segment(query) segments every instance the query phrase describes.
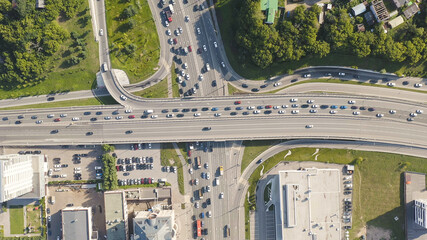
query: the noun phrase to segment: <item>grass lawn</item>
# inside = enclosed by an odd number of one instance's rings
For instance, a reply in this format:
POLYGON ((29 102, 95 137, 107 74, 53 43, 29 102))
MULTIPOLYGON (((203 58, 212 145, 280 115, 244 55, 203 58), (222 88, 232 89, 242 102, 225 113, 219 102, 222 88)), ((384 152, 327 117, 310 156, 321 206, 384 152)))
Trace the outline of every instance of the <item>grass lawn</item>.
POLYGON ((127 74, 131 83, 139 82, 151 76, 157 70, 160 53, 160 46, 155 24, 147 0, 132 0, 128 2, 121 0, 107 0, 106 3, 108 33, 110 45, 112 67, 124 70, 127 74), (132 5, 136 11, 135 16, 125 20, 122 16, 124 9, 132 5), (131 44, 133 44, 137 47, 133 54, 128 54, 123 50, 131 44), (135 23, 131 30, 129 26, 129 19, 135 23))
POLYGON ((175 71, 175 63, 173 63, 171 69, 171 78, 172 84, 173 98, 178 98, 180 97, 179 90, 179 83, 177 81, 177 75, 175 71))
POLYGON ((184 183, 184 178, 183 167, 178 155, 175 149, 171 143, 167 143, 165 144, 161 144, 161 165, 164 166, 176 166, 178 171, 177 175, 178 179, 178 183, 179 191, 183 196, 185 194, 184 183))
MULTIPOLYGON (((317 161, 342 164, 354 163, 356 159, 363 159, 360 164, 356 165, 353 183, 355 190, 353 196, 353 229, 349 232, 354 239, 361 228, 367 224, 390 230, 392 233, 392 239, 404 239, 404 210, 402 204, 403 200, 402 171, 413 171, 427 173, 426 159, 402 155, 385 153, 361 151, 338 149, 320 149, 317 161), (395 216, 399 217, 399 221, 393 221, 395 216), (407 167, 402 167, 402 163, 406 163, 407 167)), ((287 157, 286 161, 314 161, 314 148, 299 148, 291 150, 292 154, 287 157)), ((264 172, 268 171, 278 163, 282 161, 288 150, 277 154, 264 162, 264 172)), ((258 167, 252 174, 249 180, 251 198, 255 197, 256 184, 259 178, 261 167, 258 167)), ((250 206, 245 200, 246 213, 248 214, 250 206)))
POLYGON ((280 141, 276 140, 260 140, 256 141, 244 141, 243 144, 245 147, 241 165, 241 170, 242 174, 245 169, 250 163, 252 161, 260 154, 266 150, 273 145, 278 143, 280 141))
POLYGON ((61 18, 58 21, 59 25, 66 29, 68 33, 75 32, 86 44, 87 54, 87 58, 83 60, 78 64, 73 66, 68 66, 66 63, 70 58, 79 54, 79 52, 76 52, 75 41, 70 38, 63 43, 59 51, 47 60, 50 64, 50 70, 46 75, 46 79, 42 82, 36 85, 21 89, 17 89, 9 91, 0 90, 0 99, 15 98, 20 96, 39 95, 68 91, 86 90, 92 88, 96 84, 95 75, 99 69, 98 50, 98 45, 94 40, 94 38, 91 21, 84 23, 83 19, 90 14, 88 5, 88 1, 83 1, 76 16, 69 20, 65 21, 61 18))
POLYGON ((29 205, 27 206, 26 207, 26 221, 27 225, 30 225, 34 230, 33 234, 34 233, 39 233, 41 229, 41 223, 40 219, 41 217, 41 213, 40 206, 29 205), (37 209, 36 211, 35 207, 39 207, 38 211, 37 209))
POLYGON ((38 104, 19 106, 14 107, 0 108, 0 110, 6 110, 23 109, 44 108, 64 107, 79 106, 101 105, 110 105, 117 104, 117 102, 110 96, 105 96, 101 97, 95 98, 82 99, 63 101, 53 102, 38 104))
POLYGON ((23 234, 25 226, 24 225, 24 211, 23 206, 10 206, 9 210, 10 218, 10 230, 11 234, 23 234))
POLYGON ((377 70, 385 69, 389 72, 414 76, 425 76, 427 71, 426 61, 420 63, 414 66, 412 66, 405 62, 401 63, 391 62, 381 58, 367 57, 369 58, 360 58, 350 55, 332 53, 323 58, 315 57, 306 57, 299 61, 287 62, 273 64, 266 69, 262 69, 256 66, 249 61, 244 61, 238 51, 238 47, 235 41, 235 35, 237 28, 235 18, 238 14, 238 7, 239 0, 218 0, 215 5, 218 21, 225 50, 229 61, 235 71, 245 78, 258 80, 265 79, 275 76, 287 73, 289 70, 293 70, 309 66, 358 66, 359 68, 377 70))
POLYGON ((240 90, 236 88, 232 85, 228 83, 227 82, 228 90, 229 95, 246 94, 248 94, 248 93, 240 91, 240 90))
POLYGON ((164 79, 163 80, 156 84, 146 89, 140 91, 134 92, 132 93, 135 95, 140 96, 146 98, 168 98, 168 86, 167 81, 168 80, 164 79))

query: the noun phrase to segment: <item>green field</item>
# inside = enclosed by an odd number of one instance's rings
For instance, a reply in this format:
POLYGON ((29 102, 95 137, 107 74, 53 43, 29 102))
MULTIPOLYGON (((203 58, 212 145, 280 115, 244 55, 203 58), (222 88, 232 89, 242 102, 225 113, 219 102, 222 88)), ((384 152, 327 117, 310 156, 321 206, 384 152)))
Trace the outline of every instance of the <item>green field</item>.
POLYGON ((171 76, 172 84, 173 98, 178 98, 180 97, 179 90, 180 87, 178 82, 177 81, 177 75, 175 71, 175 63, 173 63, 171 69, 171 76))
POLYGON ((117 104, 117 103, 111 96, 108 96, 104 97, 93 98, 83 99, 74 100, 62 101, 52 102, 46 103, 29 105, 19 106, 14 107, 0 108, 0 110, 5 110, 24 109, 45 108, 63 107, 80 106, 101 105, 110 105, 117 104))
MULTIPOLYGON (((338 149, 319 149, 317 162, 322 162, 344 164, 356 164, 356 168, 353 181, 354 188, 353 201, 353 228, 350 232, 352 237, 356 237, 356 235, 363 226, 370 225, 390 230, 392 233, 392 239, 404 239, 404 210, 401 204, 403 200, 402 175, 403 171, 414 171, 423 173, 427 173, 426 159, 396 154, 350 150, 338 149), (396 216, 400 217, 398 221, 392 219, 396 216)), ((291 149, 292 153, 285 161, 314 161, 315 156, 312 156, 315 151, 315 148, 299 148, 295 149, 291 149)), ((288 149, 276 155, 265 161, 260 166, 265 165, 264 173, 283 160, 284 155, 288 154, 288 149)), ((249 190, 252 200, 256 195, 254 195, 260 172, 262 167, 258 167, 252 174, 249 180, 249 190)), ((251 207, 245 200, 245 206, 247 215, 251 207)), ((249 226, 246 225, 247 235, 249 226)))
POLYGON ((309 66, 356 66, 359 68, 377 70, 386 69, 387 72, 397 73, 399 75, 403 74, 412 76, 419 75, 424 75, 427 69, 427 66, 424 61, 416 65, 412 66, 405 62, 403 63, 391 62, 384 59, 371 57, 367 58, 358 58, 352 55, 332 53, 323 58, 315 57, 305 57, 299 61, 275 63, 265 69, 262 69, 256 66, 249 61, 245 61, 241 58, 235 38, 235 33, 238 27, 238 21, 236 21, 235 16, 238 16, 238 6, 239 0, 218 0, 215 4, 218 22, 220 27, 221 35, 226 53, 229 61, 234 70, 243 77, 256 80, 264 80, 274 76, 285 74, 289 71, 309 66))
POLYGON ((177 172, 178 182, 179 192, 183 195, 185 194, 184 183, 184 177, 183 166, 175 149, 171 143, 161 144, 161 165, 164 166, 176 166, 177 168, 178 174, 177 172))
POLYGON ((147 0, 132 0, 128 1, 118 0, 107 0, 106 4, 108 32, 110 47, 112 67, 124 70, 127 74, 131 83, 139 82, 151 76, 157 70, 160 53, 160 46, 155 24, 147 0), (135 12, 134 16, 128 18, 124 16, 124 10, 131 5, 135 12), (131 46, 133 46, 134 50, 129 50, 131 46), (133 28, 128 24, 133 23, 133 28))
POLYGON ((72 57, 78 54, 75 45, 75 41, 70 38, 64 42, 57 53, 50 57, 47 61, 50 65, 50 72, 46 74, 46 79, 42 82, 36 85, 8 91, 0 89, 0 99, 15 98, 22 96, 30 96, 69 91, 86 90, 96 87, 95 74, 99 70, 98 49, 98 45, 94 40, 91 21, 85 24, 83 19, 90 16, 88 1, 83 1, 76 16, 65 22, 61 17, 58 21, 59 25, 63 27, 68 33, 75 32, 86 44, 87 58, 76 65, 72 66, 68 66, 67 61, 72 57))
POLYGON ((131 93, 134 94, 134 95, 146 98, 168 98, 168 86, 167 81, 168 80, 164 79, 163 80, 152 86, 151 86, 146 89, 139 91, 131 93))
POLYGON ((231 97, 231 95, 244 94, 248 94, 248 93, 241 91, 229 83, 227 83, 228 88, 228 92, 231 97))
POLYGON ((11 234, 23 234, 25 226, 24 225, 24 210, 23 206, 11 206, 9 207, 10 221, 10 230, 11 234))
POLYGON ((241 165, 241 170, 242 174, 243 172, 248 165, 260 154, 269 148, 273 145, 279 143, 279 141, 277 140, 261 140, 259 141, 244 141, 243 144, 245 147, 241 165))

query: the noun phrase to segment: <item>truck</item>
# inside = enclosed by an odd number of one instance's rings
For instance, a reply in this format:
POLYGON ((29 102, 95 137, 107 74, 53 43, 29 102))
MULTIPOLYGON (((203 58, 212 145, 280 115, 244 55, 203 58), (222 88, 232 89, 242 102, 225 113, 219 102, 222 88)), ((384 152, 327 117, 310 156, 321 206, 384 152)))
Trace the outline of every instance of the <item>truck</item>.
POLYGON ((174 13, 174 9, 172 4, 169 4, 168 8, 171 13, 173 14, 174 13))
POLYGON ((200 157, 195 157, 195 159, 196 169, 200 169, 201 167, 201 161, 200 157))
POLYGON ((203 199, 203 193, 202 189, 199 189, 198 192, 199 199, 203 199))
POLYGON ((197 237, 201 237, 201 220, 197 220, 196 223, 196 233, 197 237))
POLYGON ((215 186, 219 186, 220 184, 219 179, 217 176, 215 179, 215 186))
POLYGON ((219 172, 220 176, 223 176, 223 166, 220 166, 219 168, 219 172))

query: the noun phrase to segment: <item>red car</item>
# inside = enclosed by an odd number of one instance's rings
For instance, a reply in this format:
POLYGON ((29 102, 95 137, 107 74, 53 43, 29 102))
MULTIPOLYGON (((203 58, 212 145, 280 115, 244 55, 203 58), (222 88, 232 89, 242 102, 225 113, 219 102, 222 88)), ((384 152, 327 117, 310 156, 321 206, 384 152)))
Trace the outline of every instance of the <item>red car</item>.
POLYGON ((116 165, 116 170, 119 171, 120 171, 120 166, 116 165))
POLYGON ((188 51, 191 52, 192 52, 192 47, 190 46, 188 46, 188 51))
POLYGON ((130 119, 134 119, 135 117, 135 115, 129 115, 128 118, 130 119))
POLYGON ((273 107, 270 105, 265 106, 266 109, 269 109, 273 107))
POLYGON ((58 122, 62 120, 59 118, 54 119, 55 122, 58 122))
POLYGON ((175 44, 177 44, 177 39, 175 37, 173 40, 174 45, 175 44))
POLYGON ((148 184, 152 184, 152 178, 148 178, 148 184))
POLYGON ((188 156, 191 157, 191 150, 188 150, 188 156))
POLYGON ((234 104, 236 105, 241 104, 241 101, 235 101, 234 104))

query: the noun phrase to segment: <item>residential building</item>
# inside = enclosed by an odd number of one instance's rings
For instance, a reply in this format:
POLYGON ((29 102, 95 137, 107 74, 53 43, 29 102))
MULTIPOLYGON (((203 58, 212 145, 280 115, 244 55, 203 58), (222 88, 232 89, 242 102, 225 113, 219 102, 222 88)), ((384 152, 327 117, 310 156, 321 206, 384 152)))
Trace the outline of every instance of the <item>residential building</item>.
POLYGON ((61 210, 62 224, 62 240, 73 240, 77 239, 82 240, 92 240, 92 220, 91 207, 68 207, 61 210))
POLYGON ((403 23, 404 21, 403 17, 401 16, 399 16, 395 18, 394 19, 389 21, 388 24, 391 27, 389 28, 394 28, 403 23))
POLYGON ((367 11, 367 2, 362 2, 364 3, 361 3, 352 8, 351 11, 352 12, 353 16, 357 16, 367 11))
POLYGON ((0 155, 0 203, 14 199, 32 199, 37 200, 45 196, 45 175, 46 169, 44 165, 44 155, 24 155, 12 154, 8 155, 0 155))
POLYGON ((364 16, 365 19, 368 25, 370 25, 370 26, 375 24, 375 18, 372 12, 370 11, 369 11, 365 13, 364 16))
POLYGON ((404 6, 408 3, 408 0, 393 0, 394 4, 395 4, 396 8, 400 8, 404 6))
POLYGON ((404 16, 408 19, 409 19, 414 15, 420 11, 420 10, 417 4, 415 3, 413 3, 403 11, 404 16))
POLYGON ((390 17, 388 12, 383 1, 381 0, 374 0, 371 4, 370 8, 377 22, 380 22, 388 20, 390 17))
POLYGON ((159 208, 154 207, 152 211, 142 211, 138 212, 133 220, 133 227, 134 231, 133 240, 154 240, 158 239, 171 240, 176 240, 176 231, 177 227, 174 220, 175 219, 174 210, 162 210, 160 206, 159 208))
POLYGON ((45 8, 45 4, 44 0, 36 0, 36 8, 40 9, 45 8))
POLYGON ((426 174, 422 173, 410 172, 404 172, 404 196, 405 218, 405 228, 406 240, 427 240, 426 212, 427 200, 426 178, 426 174))
POLYGON ((265 13, 266 17, 265 23, 268 24, 273 24, 274 22, 276 13, 278 9, 278 0, 262 0, 260 1, 261 5, 261 11, 263 11, 265 13))
POLYGON ((422 227, 422 228, 427 229, 427 200, 421 199, 417 199, 419 200, 415 200, 415 208, 414 206, 415 214, 415 223, 422 227))

